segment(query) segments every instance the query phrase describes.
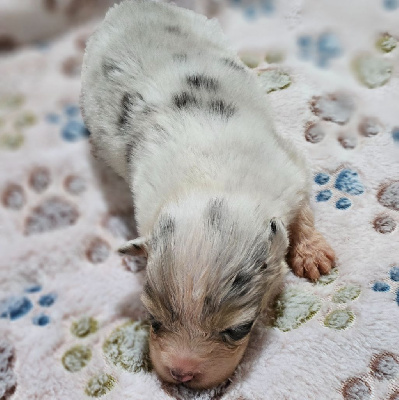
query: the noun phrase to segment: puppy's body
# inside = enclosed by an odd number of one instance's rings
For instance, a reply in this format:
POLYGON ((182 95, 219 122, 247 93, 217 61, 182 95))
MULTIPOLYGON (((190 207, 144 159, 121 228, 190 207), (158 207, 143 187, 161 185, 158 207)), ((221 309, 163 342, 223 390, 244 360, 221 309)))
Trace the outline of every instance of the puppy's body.
MULTIPOLYGON (((96 154, 107 162, 132 187, 138 230, 142 238, 126 245, 124 251, 145 252, 148 256, 148 279, 143 300, 156 322, 152 335, 151 354, 157 372, 166 380, 188 383, 195 387, 209 387, 228 377, 234 370, 245 348, 247 336, 232 343, 231 326, 237 330, 253 322, 274 295, 283 278, 288 241, 285 227, 301 224, 301 213, 307 212, 310 221, 307 232, 314 239, 312 217, 306 209, 309 196, 309 176, 303 158, 275 133, 267 102, 254 74, 245 67, 228 45, 217 23, 188 11, 165 4, 138 0, 125 2, 109 11, 104 22, 88 43, 82 76, 82 109, 96 154)), ((313 259, 315 271, 327 272, 330 265, 322 267, 313 259)), ((297 262, 304 275, 307 271, 301 258, 297 262)))

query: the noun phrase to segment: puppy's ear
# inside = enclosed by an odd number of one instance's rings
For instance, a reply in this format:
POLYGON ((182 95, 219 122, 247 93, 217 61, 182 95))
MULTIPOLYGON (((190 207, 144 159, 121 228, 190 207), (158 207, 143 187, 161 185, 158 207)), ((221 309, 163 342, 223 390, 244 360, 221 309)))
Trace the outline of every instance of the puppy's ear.
POLYGON ((279 263, 284 259, 288 249, 289 242, 287 230, 281 220, 274 218, 270 220, 268 228, 269 249, 267 260, 267 264, 279 263))
POLYGON ((146 257, 148 256, 148 252, 147 239, 144 237, 140 237, 133 240, 127 242, 118 249, 119 254, 120 253, 125 254, 133 256, 141 256, 146 257))

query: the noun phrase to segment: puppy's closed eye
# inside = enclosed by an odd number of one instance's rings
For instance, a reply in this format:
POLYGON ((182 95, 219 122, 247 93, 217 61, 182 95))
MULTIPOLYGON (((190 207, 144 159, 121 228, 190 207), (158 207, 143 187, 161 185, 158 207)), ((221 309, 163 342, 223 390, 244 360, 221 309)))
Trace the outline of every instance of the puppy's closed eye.
POLYGON ((156 335, 159 332, 162 326, 162 323, 157 320, 151 315, 149 317, 149 321, 152 328, 152 330, 156 335))
POLYGON ((250 321, 252 322, 247 323, 237 326, 229 328, 221 332, 222 337, 223 341, 238 341, 242 339, 246 336, 248 335, 251 330, 254 323, 254 321, 250 321))

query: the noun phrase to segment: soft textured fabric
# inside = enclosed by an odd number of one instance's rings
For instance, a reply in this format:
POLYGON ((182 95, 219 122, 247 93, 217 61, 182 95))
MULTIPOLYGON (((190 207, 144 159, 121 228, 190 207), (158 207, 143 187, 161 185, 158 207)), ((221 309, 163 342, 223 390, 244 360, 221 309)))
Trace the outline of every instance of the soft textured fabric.
MULTIPOLYGON (((255 69, 272 106, 278 132, 294 141, 306 155, 314 172, 313 203, 318 229, 323 232, 337 253, 338 261, 333 273, 314 284, 289 274, 284 291, 276 303, 276 317, 270 328, 258 323, 247 352, 231 382, 216 389, 198 393, 161 384, 148 364, 145 316, 139 298, 145 276, 142 260, 117 256, 115 249, 134 233, 130 195, 121 181, 89 158, 88 134, 79 113, 80 67, 85 40, 99 22, 95 20, 65 32, 59 37, 0 54, 0 398, 17 400, 84 399, 102 396, 106 399, 154 399, 331 400, 398 400, 399 392, 399 51, 396 45, 399 34, 399 2, 395 0, 364 1, 272 0, 255 2, 245 1, 220 2, 210 1, 186 5, 216 16, 244 61, 255 69)), ((3 2, 2 17, 13 2, 3 2)), ((50 15, 43 23, 55 24, 50 15)))

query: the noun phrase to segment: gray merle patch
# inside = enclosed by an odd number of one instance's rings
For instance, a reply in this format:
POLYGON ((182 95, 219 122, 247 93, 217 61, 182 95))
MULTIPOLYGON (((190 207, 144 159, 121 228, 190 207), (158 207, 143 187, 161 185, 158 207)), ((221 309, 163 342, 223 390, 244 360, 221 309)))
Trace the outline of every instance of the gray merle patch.
POLYGON ((223 199, 216 198, 211 200, 210 200, 208 205, 207 212, 207 220, 210 225, 214 228, 220 230, 222 227, 223 218, 223 214, 225 207, 225 203, 223 199))
POLYGON ((170 33, 177 35, 179 35, 181 34, 181 30, 179 26, 175 25, 169 25, 165 27, 165 30, 170 33))
POLYGON ((186 62, 187 60, 187 54, 181 53, 177 54, 173 54, 172 57, 174 61, 179 62, 186 62))
POLYGON ((222 61, 225 65, 227 65, 236 70, 240 70, 245 71, 245 67, 239 64, 235 61, 231 59, 227 58, 223 58, 222 61))
POLYGON ((132 155, 133 147, 134 147, 132 143, 128 143, 126 146, 125 153, 125 157, 127 164, 130 164, 132 155))
POLYGON ((214 91, 218 90, 220 86, 218 81, 215 78, 209 77, 203 74, 194 74, 196 75, 191 75, 187 76, 186 81, 188 85, 192 88, 199 89, 204 89, 208 91, 214 91))
POLYGON ((144 100, 143 96, 139 93, 131 94, 127 92, 126 92, 123 97, 121 101, 121 113, 119 117, 118 124, 122 127, 128 123, 129 112, 131 111, 132 107, 140 101, 144 102, 144 100))
POLYGON ((236 109, 234 105, 230 103, 227 103, 223 100, 211 100, 209 104, 209 108, 212 113, 221 115, 223 117, 228 118, 232 117, 235 113, 236 109))
POLYGON ((184 92, 177 94, 173 97, 173 101, 176 107, 180 109, 198 105, 198 100, 191 94, 187 92, 184 92))

